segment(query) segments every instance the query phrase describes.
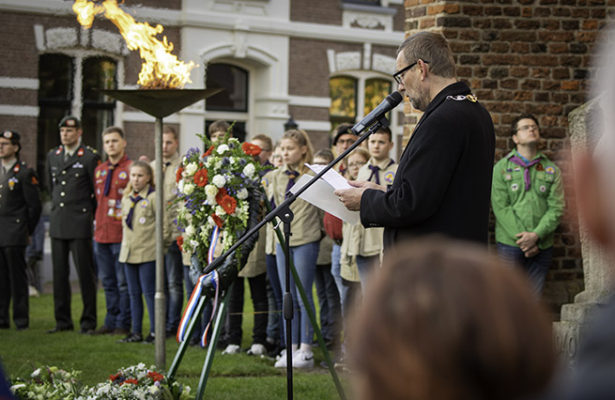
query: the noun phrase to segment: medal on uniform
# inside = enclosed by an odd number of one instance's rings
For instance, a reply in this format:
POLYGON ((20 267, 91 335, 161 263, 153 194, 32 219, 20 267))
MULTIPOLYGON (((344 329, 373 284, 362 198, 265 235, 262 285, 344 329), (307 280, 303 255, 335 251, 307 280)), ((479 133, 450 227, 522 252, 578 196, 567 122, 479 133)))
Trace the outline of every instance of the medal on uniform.
POLYGON ((84 168, 83 164, 82 164, 78 162, 77 161, 74 165, 73 163, 73 168, 84 168))
POLYGON ((394 172, 390 171, 389 171, 384 174, 384 179, 387 184, 392 184, 395 176, 394 172))
POLYGON ((17 178, 13 177, 9 179, 8 182, 9 189, 12 190, 14 189, 15 184, 19 182, 17 178))

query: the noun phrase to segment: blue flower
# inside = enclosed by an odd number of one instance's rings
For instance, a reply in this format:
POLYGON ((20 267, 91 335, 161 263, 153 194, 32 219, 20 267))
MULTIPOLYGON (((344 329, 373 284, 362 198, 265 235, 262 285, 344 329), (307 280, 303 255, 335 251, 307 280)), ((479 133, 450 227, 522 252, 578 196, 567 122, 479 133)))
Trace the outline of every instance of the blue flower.
POLYGON ((193 155, 202 153, 198 147, 192 147, 194 148, 190 148, 186 153, 186 158, 190 159, 193 155))

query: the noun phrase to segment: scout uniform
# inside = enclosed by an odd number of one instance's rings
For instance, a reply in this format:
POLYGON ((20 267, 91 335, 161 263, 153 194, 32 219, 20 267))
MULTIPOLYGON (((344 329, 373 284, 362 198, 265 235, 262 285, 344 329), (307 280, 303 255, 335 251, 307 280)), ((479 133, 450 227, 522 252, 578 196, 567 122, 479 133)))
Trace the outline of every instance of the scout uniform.
MULTIPOLYGON (((38 181, 33 170, 27 167, 25 163, 18 160, 12 165, 4 168, 0 162, 0 227, 0 291, 0 328, 9 328, 9 305, 12 296, 13 304, 13 321, 18 329, 26 329, 29 324, 28 284, 26 272, 25 249, 28 243, 28 238, 33 232, 39 219, 41 211, 41 206, 38 181)), ((0 135, 15 144, 19 144, 19 133, 12 131, 5 131, 0 135)))
MULTIPOLYGON (((167 234, 164 238, 164 248, 167 249, 181 234, 175 222, 179 204, 173 201, 178 197, 177 188, 176 173, 181 164, 182 159, 179 154, 177 154, 165 163, 163 161, 163 195, 165 204, 164 213, 164 230, 167 234)), ((155 175, 155 161, 151 161, 150 165, 155 175)), ((154 181, 156 177, 152 176, 152 181, 154 181)))
POLYGON ((513 157, 519 157, 519 153, 515 149, 496 164, 494 168, 491 199, 496 221, 495 231, 496 241, 506 245, 518 247, 516 234, 524 231, 536 233, 539 238, 537 245, 541 251, 553 246, 553 234, 559 223, 565 203, 560 169, 542 153, 538 153, 528 168, 529 174, 525 173, 525 168, 513 162, 513 157))
POLYGON ((154 261, 156 257, 155 225, 155 191, 150 185, 146 185, 146 187, 139 192, 124 196, 122 200, 123 234, 119 260, 124 263, 137 264, 154 261))
MULTIPOLYGON (((375 256, 380 256, 383 248, 383 228, 366 228, 361 224, 355 224, 352 227, 348 244, 348 254, 352 256, 370 257, 375 256)), ((358 172, 357 181, 368 181, 389 187, 393 182, 397 168, 397 164, 393 160, 389 159, 377 162, 371 157, 367 164, 363 165, 358 172)))
MULTIPOLYGON (((82 333, 96 328, 96 283, 92 247, 92 231, 96 200, 94 192, 94 170, 101 161, 97 151, 80 143, 71 155, 62 145, 51 150, 47 157, 47 177, 51 198, 50 226, 49 231, 52 249, 54 301, 56 328, 49 332, 73 329, 70 306, 71 292, 69 277, 70 268, 68 258, 70 252, 72 252, 78 274, 83 304, 83 311, 80 321, 82 333)), ((80 128, 79 120, 74 117, 66 117, 60 122, 60 127, 69 127, 80 128)))

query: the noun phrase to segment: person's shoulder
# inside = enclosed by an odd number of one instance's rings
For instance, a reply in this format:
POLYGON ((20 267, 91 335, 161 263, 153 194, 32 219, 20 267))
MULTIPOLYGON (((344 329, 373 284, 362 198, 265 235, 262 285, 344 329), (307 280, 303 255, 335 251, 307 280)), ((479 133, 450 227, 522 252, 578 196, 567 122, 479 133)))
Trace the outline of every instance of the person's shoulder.
POLYGON ((502 168, 508 164, 509 162, 509 157, 511 156, 512 152, 512 151, 508 153, 496 162, 495 161, 494 168, 502 168))
POLYGON ((63 149, 63 145, 59 145, 55 147, 50 149, 48 152, 47 156, 48 160, 51 159, 59 157, 61 154, 63 149))

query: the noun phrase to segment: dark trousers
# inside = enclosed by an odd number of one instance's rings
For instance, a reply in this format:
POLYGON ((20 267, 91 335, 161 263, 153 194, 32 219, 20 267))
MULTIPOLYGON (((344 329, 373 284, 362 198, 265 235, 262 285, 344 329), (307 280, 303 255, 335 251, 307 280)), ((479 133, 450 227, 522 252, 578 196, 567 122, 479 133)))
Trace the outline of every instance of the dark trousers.
MULTIPOLYGON (((265 344, 266 340, 266 332, 268 317, 268 302, 266 288, 266 272, 255 277, 247 278, 250 286, 251 297, 253 302, 254 314, 253 339, 253 343, 265 344)), ((242 316, 244 300, 244 278, 238 277, 232 288, 230 296, 228 309, 229 313, 227 321, 227 344, 233 344, 240 345, 242 337, 242 316)))
POLYGON ((83 239, 63 239, 51 238, 53 273, 54 310, 57 328, 73 328, 71 313, 71 289, 69 279, 70 270, 69 257, 71 252, 77 271, 83 304, 83 310, 80 320, 80 326, 82 330, 88 330, 95 329, 97 324, 96 311, 96 280, 93 259, 92 242, 91 238, 83 239))
POLYGON ((329 346, 335 346, 340 342, 341 328, 342 323, 341 316, 341 306, 339 293, 334 279, 331 273, 331 264, 325 265, 317 265, 315 276, 316 289, 320 307, 320 321, 322 334, 325 341, 329 346))
POLYGON ((552 262, 552 247, 539 251, 539 253, 532 257, 526 258, 524 253, 519 247, 506 245, 501 243, 497 243, 497 247, 498 255, 503 259, 508 262, 522 267, 526 274, 533 288, 535 294, 539 296, 542 292, 548 271, 552 262))
POLYGON ((25 250, 25 246, 10 246, 8 247, 0 247, 0 327, 4 327, 8 328, 10 323, 9 310, 9 306, 12 296, 13 304, 13 320, 17 328, 27 328, 29 324, 29 302, 28 283, 26 271, 25 250))

